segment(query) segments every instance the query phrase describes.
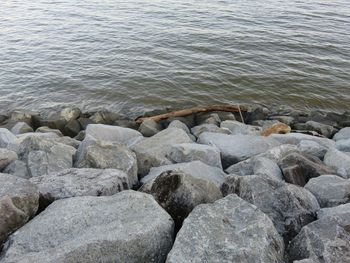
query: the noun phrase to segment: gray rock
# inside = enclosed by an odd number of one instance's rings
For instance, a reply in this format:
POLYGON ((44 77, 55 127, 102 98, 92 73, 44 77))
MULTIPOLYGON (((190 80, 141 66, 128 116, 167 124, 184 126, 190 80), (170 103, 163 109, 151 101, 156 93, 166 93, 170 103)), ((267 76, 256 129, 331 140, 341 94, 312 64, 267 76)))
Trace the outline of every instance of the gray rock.
POLYGON ((56 201, 13 235, 9 239, 1 255, 2 263, 12 263, 16 262, 27 263, 39 262, 44 263, 82 262, 86 263, 105 262, 164 262, 167 254, 171 248, 173 240, 173 230, 174 224, 171 218, 156 202, 150 195, 132 191, 124 191, 112 196, 93 197, 89 196, 69 198, 56 201))
POLYGON ((217 133, 224 134, 231 134, 231 133, 228 129, 220 128, 214 124, 201 124, 201 125, 193 127, 191 130, 192 134, 198 138, 202 133, 207 132, 217 133))
POLYGON ((21 121, 30 122, 32 118, 32 115, 36 114, 35 112, 31 112, 20 110, 14 110, 16 111, 12 111, 9 117, 10 117, 10 122, 17 122, 21 121))
POLYGON ((188 143, 192 142, 188 135, 183 130, 175 128, 168 128, 151 137, 145 139, 138 143, 134 144, 131 148, 136 154, 137 158, 138 168, 138 172, 141 177, 145 176, 149 171, 151 167, 155 167, 169 164, 173 163, 166 157, 170 152, 171 147, 176 144, 184 143, 188 143))
POLYGON ((73 107, 69 107, 62 109, 60 113, 60 117, 64 119, 67 123, 73 120, 75 120, 80 116, 81 112, 79 108, 73 107))
POLYGON ((347 204, 343 204, 338 206, 327 208, 323 208, 319 210, 317 214, 317 218, 322 220, 325 219, 329 219, 333 217, 337 217, 341 220, 349 218, 350 214, 350 205, 348 202, 347 204))
POLYGON ((305 134, 297 133, 290 133, 286 134, 273 134, 268 137, 270 137, 278 141, 282 144, 289 144, 298 145, 301 141, 306 140, 313 141, 318 143, 322 146, 326 147, 327 148, 332 148, 335 146, 335 142, 332 140, 327 138, 323 138, 315 136, 305 134))
POLYGON ((199 113, 195 114, 195 120, 197 125, 208 124, 213 124, 219 126, 221 121, 221 120, 218 114, 213 112, 202 112, 204 113, 199 113))
POLYGON ((65 135, 72 137, 75 137, 82 129, 78 120, 74 119, 72 119, 65 125, 64 130, 63 130, 65 135))
POLYGON ((183 226, 177 235, 174 245, 167 258, 167 263, 188 262, 232 262, 249 263, 253 262, 258 263, 282 263, 284 247, 282 238, 280 237, 268 216, 254 206, 234 195, 230 195, 223 199, 218 200, 213 204, 203 204, 196 207, 184 222, 183 226))
POLYGON ((328 150, 327 147, 323 146, 318 143, 314 141, 308 140, 301 140, 297 146, 299 151, 303 152, 302 153, 318 157, 319 159, 323 160, 324 156, 328 150))
POLYGON ((0 173, 0 242, 0 246, 7 238, 12 232, 21 227, 30 219, 34 216, 38 208, 39 202, 39 194, 37 188, 27 180, 14 176, 8 174, 4 174, 0 173))
POLYGON ((275 120, 255 120, 253 123, 252 121, 252 125, 256 126, 260 126, 263 130, 264 129, 271 127, 273 125, 280 123, 279 121, 275 120))
POLYGON ((129 181, 129 176, 122 171, 115 169, 95 169, 89 168, 77 169, 74 168, 66 170, 60 172, 38 177, 34 177, 29 180, 38 187, 40 195, 40 202, 43 202, 44 206, 49 204, 56 200, 61 199, 79 196, 109 196, 121 191, 130 189, 132 185, 129 181))
POLYGON ((312 178, 304 187, 309 190, 317 199, 321 207, 328 207, 337 206, 341 204, 348 203, 350 200, 350 179, 347 180, 335 175, 323 175, 316 178, 312 178))
POLYGON ((230 130, 231 134, 234 135, 260 135, 261 130, 262 131, 261 127, 243 124, 243 123, 236 121, 229 120, 227 121, 223 121, 220 125, 221 128, 224 128, 230 130))
POLYGON ((77 140, 67 136, 65 136, 63 137, 53 138, 52 141, 63 144, 70 146, 71 146, 77 149, 80 146, 81 142, 77 140))
POLYGON ((110 142, 114 142, 122 144, 127 145, 130 140, 135 139, 135 137, 142 137, 141 133, 132 129, 115 126, 112 126, 100 124, 89 124, 87 127, 86 132, 86 136, 90 136, 96 139, 97 140, 110 142))
POLYGON ((295 122, 295 118, 290 116, 273 116, 269 117, 269 119, 274 120, 276 120, 282 123, 286 124, 290 126, 294 124, 295 122))
POLYGON ((37 128, 35 132, 42 133, 54 133, 58 135, 60 137, 64 136, 63 135, 60 130, 56 129, 52 129, 46 126, 42 126, 42 127, 37 128))
POLYGON ((151 119, 145 119, 141 124, 139 128, 139 131, 142 135, 146 137, 150 137, 156 134, 160 131, 162 130, 162 128, 160 124, 156 122, 151 119))
POLYGON ((4 128, 0 128, 0 148, 6 148, 12 145, 12 144, 16 144, 17 137, 13 134, 7 129, 4 128))
POLYGON ((14 134, 21 134, 29 132, 33 132, 33 128, 26 123, 24 122, 19 122, 17 123, 12 127, 11 132, 14 134))
POLYGON ((10 150, 0 148, 0 172, 9 165, 9 164, 18 159, 18 157, 16 153, 10 150))
POLYGON ((333 263, 345 263, 350 262, 350 236, 349 232, 350 218, 350 206, 347 204, 340 207, 330 208, 332 209, 322 209, 319 211, 328 210, 327 216, 321 216, 318 220, 303 227, 299 234, 293 239, 288 248, 288 253, 290 262, 297 260, 307 259, 310 261, 301 261, 304 262, 333 263))
POLYGON ((183 221, 197 205, 204 203, 211 203, 223 197, 219 187, 211 181, 194 177, 186 173, 175 171, 165 171, 157 177, 152 185, 150 192, 158 203, 171 215, 175 222, 176 229, 180 229, 183 221))
POLYGON ((336 141, 336 147, 339 151, 350 152, 350 139, 343 139, 345 140, 340 140, 336 141))
POLYGON ((184 123, 178 120, 174 120, 169 124, 168 128, 176 128, 184 130, 187 134, 190 134, 190 131, 187 125, 184 123))
POLYGON ((214 133, 204 133, 199 136, 198 143, 209 145, 213 145, 220 149, 223 164, 224 168, 236 163, 242 161, 251 157, 258 154, 263 153, 274 147, 278 146, 280 143, 268 137, 245 135, 229 135, 214 133))
POLYGON ((220 155, 220 151, 215 147, 211 146, 198 144, 194 143, 185 143, 181 144, 177 144, 171 147, 170 152, 167 157, 175 163, 179 163, 195 161, 197 160, 211 166, 215 166, 222 169, 221 159, 220 155))
POLYGON ((28 179, 30 178, 29 172, 28 171, 26 162, 18 160, 16 160, 12 162, 2 171, 5 173, 9 174, 23 178, 28 179))
POLYGON ((25 139, 28 137, 35 137, 39 138, 48 139, 50 140, 60 138, 57 134, 53 132, 41 133, 31 132, 26 133, 17 135, 18 141, 18 143, 20 143, 25 139))
POLYGON ((289 183, 298 185, 303 186, 312 178, 327 174, 333 174, 335 171, 323 164, 321 160, 316 157, 309 155, 304 155, 296 152, 292 152, 280 160, 279 164, 282 171, 284 179, 289 183))
POLYGON ((341 129, 339 132, 334 135, 333 140, 337 141, 339 140, 350 139, 350 127, 346 127, 346 128, 341 129))
POLYGON ((345 178, 350 178, 350 156, 342 152, 341 152, 334 148, 328 150, 324 158, 324 163, 328 166, 334 168, 338 174, 345 178))
POLYGON ((243 199, 253 204, 270 217, 279 233, 284 237, 286 243, 298 233, 303 226, 315 220, 316 214, 320 207, 315 197, 307 190, 298 186, 286 183, 282 181, 255 175, 250 176, 232 176, 228 177, 222 187, 222 191, 224 195, 235 193, 239 195, 243 199))
POLYGON ((306 124, 306 129, 309 130, 315 131, 324 136, 328 138, 332 137, 336 132, 337 131, 333 126, 324 124, 314 121, 307 121, 306 124))

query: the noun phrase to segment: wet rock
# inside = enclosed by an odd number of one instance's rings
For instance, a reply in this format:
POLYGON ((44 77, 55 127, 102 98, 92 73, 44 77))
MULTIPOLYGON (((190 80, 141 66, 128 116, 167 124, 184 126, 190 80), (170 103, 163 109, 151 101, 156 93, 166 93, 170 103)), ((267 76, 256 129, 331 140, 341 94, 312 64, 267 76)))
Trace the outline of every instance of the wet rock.
POLYGON ((195 114, 195 120, 197 125, 208 124, 212 124, 218 126, 219 126, 221 121, 219 115, 216 113, 210 112, 206 112, 204 113, 199 113, 195 114))
POLYGON ((327 174, 332 174, 336 171, 324 165, 321 160, 316 157, 303 155, 299 153, 295 152, 287 155, 282 159, 280 160, 279 164, 282 170, 284 178, 287 182, 298 185, 303 186, 312 178, 327 174))
POLYGON ((0 172, 9 165, 9 164, 18 159, 18 157, 16 153, 10 150, 0 148, 0 172))
POLYGON ((62 118, 68 123, 73 120, 75 120, 80 116, 81 112, 79 108, 73 107, 69 107, 62 109, 60 113, 60 118, 62 118))
POLYGON ((335 145, 338 150, 341 151, 346 152, 350 152, 350 139, 343 139, 345 140, 340 140, 336 141, 336 145, 335 145))
POLYGON ((203 204, 196 207, 184 222, 183 226, 177 235, 174 245, 167 258, 167 263, 178 262, 232 262, 249 263, 254 262, 259 263, 272 262, 277 263, 282 262, 284 247, 282 238, 280 237, 268 216, 254 206, 234 195, 230 195, 223 199, 218 200, 213 204, 203 204))
POLYGON ((42 133, 54 133, 58 135, 59 137, 63 137, 63 135, 60 130, 56 129, 52 129, 46 126, 42 126, 42 127, 37 128, 35 132, 42 133))
POLYGON ((189 136, 183 130, 175 128, 168 128, 152 136, 154 137, 147 138, 138 143, 135 144, 130 148, 136 153, 139 172, 139 175, 142 177, 146 175, 149 171, 151 167, 155 167, 173 163, 166 157, 169 153, 172 146, 176 144, 184 143, 188 143, 192 142, 189 136))
POLYGON ((336 173, 340 175, 345 178, 350 178, 350 156, 342 152, 341 152, 334 148, 328 150, 324 158, 324 163, 328 166, 336 170, 336 173))
POLYGON ((25 122, 30 125, 32 121, 32 116, 37 114, 35 112, 31 112, 19 110, 15 110, 10 113, 9 119, 8 121, 12 123, 21 122, 25 122))
POLYGON ((27 263, 38 262, 44 263, 53 262, 82 262, 86 263, 105 262, 164 262, 167 254, 171 248, 173 240, 173 220, 156 202, 150 195, 132 191, 124 191, 112 196, 93 197, 89 196, 69 198, 56 201, 13 235, 9 239, 1 255, 2 263, 17 262, 27 263))
POLYGON ((13 134, 7 129, 3 128, 0 128, 0 148, 6 148, 14 144, 16 144, 17 137, 13 134))
POLYGON ((39 202, 39 194, 37 188, 27 180, 14 176, 8 174, 4 174, 0 173, 0 242, 0 246, 6 240, 9 235, 17 229, 21 227, 30 219, 34 216, 38 208, 39 202))
POLYGON ((279 143, 273 139, 259 136, 243 135, 229 135, 214 133, 206 133, 201 134, 198 140, 199 143, 203 144, 216 146, 220 150, 222 159, 223 167, 225 168, 231 165, 249 158, 253 156, 267 151, 270 149, 279 145, 279 143))
POLYGON ((335 134, 333 138, 335 141, 347 139, 350 139, 350 127, 347 127, 342 129, 337 133, 335 134))
POLYGON ((220 126, 222 128, 230 130, 231 134, 234 135, 260 135, 261 129, 262 131, 261 127, 256 126, 248 125, 241 123, 242 122, 227 120, 229 121, 223 121, 220 126))
POLYGON ((231 133, 228 129, 220 128, 217 126, 213 124, 201 124, 201 125, 193 127, 191 130, 192 134, 198 138, 202 133, 207 132, 217 133, 224 134, 231 134, 231 133))
POLYGON ((81 130, 82 129, 79 122, 75 119, 73 119, 66 124, 64 128, 64 134, 71 137, 75 137, 81 130))
POLYGON ((175 223, 176 229, 180 229, 183 221, 197 205, 204 203, 211 203, 223 197, 219 187, 211 181, 202 178, 198 178, 182 172, 174 171, 166 171, 159 175, 153 182, 150 192, 158 203, 171 215, 175 223))
POLYGON ((311 192, 317 199, 321 207, 330 207, 337 206, 341 204, 348 203, 350 200, 350 181, 348 178, 347 180, 335 175, 323 175, 316 178, 312 178, 304 187, 311 192))
POLYGON ((83 141, 85 138, 86 134, 85 130, 83 130, 81 131, 73 138, 79 141, 83 141))
POLYGON ((287 134, 273 134, 269 136, 275 140, 279 141, 282 144, 289 144, 298 145, 301 141, 305 140, 314 141, 327 148, 332 148, 336 145, 334 141, 327 138, 323 138, 315 136, 305 134, 297 133, 289 133, 287 134))
POLYGON ((332 137, 336 132, 337 130, 332 126, 320 123, 313 121, 309 121, 307 122, 306 123, 306 130, 310 130, 315 131, 324 136, 328 138, 332 137))
POLYGON ((81 117, 76 120, 79 122, 79 123, 82 130, 86 130, 87 126, 90 124, 96 124, 90 119, 85 117, 81 117))
POLYGON ((144 136, 146 137, 150 137, 156 134, 160 131, 162 130, 162 128, 160 124, 156 122, 151 119, 145 119, 142 123, 139 128, 139 132, 144 136))
POLYGON ((260 106, 254 106, 250 109, 249 109, 247 121, 247 123, 251 123, 256 120, 265 120, 267 119, 269 114, 270 114, 270 110, 268 108, 260 106))
POLYGON ((258 126, 262 128, 263 129, 264 129, 271 126, 275 124, 282 123, 276 120, 256 120, 252 122, 253 127, 254 126, 258 126))
POLYGON ((226 180, 222 187, 222 191, 224 195, 235 193, 239 195, 243 199, 258 207, 260 210, 268 215, 274 223, 277 230, 284 238, 286 243, 294 237, 301 229, 304 226, 315 220, 316 214, 320 207, 315 197, 307 190, 298 186, 286 183, 282 181, 255 175, 250 176, 229 176, 226 180))
POLYGON ((177 144, 171 147, 170 154, 169 152, 168 157, 172 162, 177 163, 190 162, 198 160, 208 165, 217 167, 222 169, 221 161, 220 152, 217 148, 212 146, 204 145, 193 143, 184 143, 182 144, 177 144))
POLYGON ((103 111, 98 111, 94 113, 90 116, 90 120, 94 123, 99 124, 107 124, 111 125, 112 124, 116 121, 119 120, 124 119, 126 118, 116 113, 106 111, 102 110, 103 111))
POLYGON ((33 128, 26 123, 24 122, 19 122, 17 123, 12 127, 11 132, 14 134, 21 134, 29 132, 33 132, 33 128))
POLYGON ((323 146, 318 143, 314 141, 308 140, 301 140, 297 146, 297 147, 299 151, 305 154, 310 155, 317 157, 321 160, 323 160, 324 156, 326 153, 328 149, 324 146, 323 146))

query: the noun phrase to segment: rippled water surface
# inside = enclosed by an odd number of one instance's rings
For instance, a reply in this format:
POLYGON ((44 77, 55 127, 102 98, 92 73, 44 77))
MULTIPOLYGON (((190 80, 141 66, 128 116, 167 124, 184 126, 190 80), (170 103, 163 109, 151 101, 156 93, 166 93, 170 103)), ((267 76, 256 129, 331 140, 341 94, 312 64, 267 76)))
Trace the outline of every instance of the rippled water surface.
POLYGON ((115 110, 127 109, 135 113, 143 110, 173 105, 224 103, 244 103, 255 102, 267 104, 283 104, 303 107, 350 110, 350 0, 246 0, 242 1, 226 0, 67 0, 56 1, 50 0, 1 0, 0 5, 0 109, 22 108, 35 109, 63 103, 73 104, 88 109, 102 107, 115 110))

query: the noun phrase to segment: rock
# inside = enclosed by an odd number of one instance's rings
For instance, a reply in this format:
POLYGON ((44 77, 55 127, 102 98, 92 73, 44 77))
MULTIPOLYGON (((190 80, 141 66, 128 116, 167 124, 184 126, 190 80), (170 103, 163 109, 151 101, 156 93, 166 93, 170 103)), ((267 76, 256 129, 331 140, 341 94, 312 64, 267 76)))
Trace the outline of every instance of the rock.
POLYGON ((136 138, 137 137, 141 137, 142 139, 142 134, 132 129, 115 126, 112 126, 100 124, 91 124, 87 126, 86 132, 86 136, 90 136, 96 139, 97 140, 109 142, 114 142, 122 144, 127 145, 129 141, 136 138))
POLYGON ((350 127, 346 127, 346 128, 341 129, 339 132, 334 135, 333 140, 337 141, 339 140, 350 139, 350 127))
POLYGON ((310 121, 306 122, 306 130, 310 130, 315 131, 324 136, 328 138, 332 137, 336 132, 337 131, 333 126, 324 124, 317 122, 313 121, 310 121))
POLYGON ((28 179, 30 178, 30 175, 29 175, 26 162, 18 160, 16 160, 12 162, 2 171, 5 173, 9 174, 23 178, 28 179))
POLYGON ((345 140, 340 140, 336 141, 336 149, 338 149, 340 151, 346 152, 350 152, 350 139, 343 139, 345 140))
POLYGON ((201 125, 193 127, 191 130, 192 134, 198 138, 202 133, 207 132, 217 133, 224 134, 231 134, 231 133, 228 129, 220 128, 217 126, 213 124, 201 124, 201 125))
POLYGON ((83 130, 81 131, 73 138, 79 141, 83 141, 85 138, 86 134, 85 130, 83 130))
POLYGON ((77 120, 79 123, 82 130, 86 130, 87 126, 90 124, 95 124, 91 119, 83 117, 78 118, 77 120))
POLYGON ((150 137, 156 134, 160 131, 162 130, 162 128, 160 124, 156 122, 151 119, 145 119, 142 123, 139 128, 139 132, 144 136, 146 137, 150 137))
POLYGON ((9 235, 17 229, 21 227, 30 219, 34 216, 38 208, 39 202, 39 194, 37 188, 27 180, 14 176, 0 173, 0 216, 1 214, 0 223, 0 246, 6 240, 9 235))
POLYGON ((297 133, 289 133, 287 134, 273 134, 269 136, 275 140, 279 141, 282 144, 289 144, 298 145, 301 141, 306 140, 313 141, 318 143, 322 146, 326 147, 328 150, 328 148, 332 148, 336 145, 334 141, 327 138, 323 138, 315 136, 305 134, 297 133))
POLYGON ((207 180, 213 182, 219 189, 227 176, 222 170, 216 167, 209 166, 200 161, 195 161, 187 163, 181 163, 151 168, 149 174, 141 179, 141 183, 143 183, 142 190, 146 192, 151 188, 155 178, 164 172, 169 171, 173 171, 182 172, 190 175, 196 178, 207 180))
POLYGON ((81 130, 81 127, 79 121, 75 119, 73 119, 66 124, 64 128, 64 134, 71 137, 75 137, 81 130))
POLYGON ((319 210, 317 214, 317 218, 320 220, 327 219, 329 219, 333 217, 337 217, 341 220, 346 218, 347 219, 349 218, 350 214, 350 205, 348 202, 347 204, 343 204, 338 206, 327 208, 323 208, 319 210))
POLYGON ((137 162, 135 153, 134 153, 125 146, 106 142, 98 141, 94 141, 87 144, 88 145, 83 145, 78 149, 74 166, 80 168, 88 168, 109 169, 107 168, 118 169, 124 171, 129 177, 130 185, 133 186, 138 184, 137 167, 137 162))
POLYGON ((230 130, 231 134, 234 135, 259 135, 261 131, 261 127, 248 125, 241 123, 242 122, 227 120, 229 121, 223 121, 220 126, 222 128, 230 130))
POLYGON ((291 126, 295 123, 295 118, 291 116, 272 116, 268 118, 271 120, 275 120, 288 125, 291 126))
POLYGON ((253 127, 254 126, 258 126, 262 128, 263 129, 265 129, 274 125, 277 124, 282 123, 276 120, 256 120, 252 122, 253 127))
MULTIPOLYGON (((350 262, 350 236, 349 231, 350 219, 349 204, 341 206, 340 212, 333 208, 329 211, 332 216, 324 216, 318 219, 318 220, 303 227, 299 234, 294 238, 288 247, 289 262, 296 262, 296 260, 308 259, 310 261, 300 261, 303 262, 318 262, 331 263, 335 262, 343 263, 350 262), (347 210, 345 211, 345 206, 347 206, 347 210)), ((327 209, 322 209, 319 211, 326 210, 327 209)))
POLYGON ((150 193, 154 196, 155 200, 171 215, 174 220, 176 229, 180 229, 183 221, 197 205, 204 203, 211 203, 223 197, 219 187, 215 184, 212 181, 195 177, 180 171, 165 171, 157 177, 152 185, 150 193))
POLYGON ((247 123, 251 123, 256 120, 266 120, 269 114, 270 114, 270 110, 268 108, 260 106, 253 106, 248 112, 248 118, 247 123))
POLYGON ((224 195, 235 193, 239 195, 243 199, 258 207, 260 210, 268 215, 274 223, 277 230, 284 238, 286 243, 298 233, 303 226, 315 220, 316 214, 320 207, 315 197, 307 190, 301 187, 270 178, 256 175, 249 176, 228 176, 222 187, 222 191, 224 195))
POLYGON ((1 256, 2 263, 18 262, 25 263, 39 262, 43 263, 56 262, 82 262, 86 263, 105 262, 164 262, 167 254, 173 244, 173 220, 155 201, 150 195, 132 191, 124 191, 112 196, 93 197, 87 196, 64 199, 56 201, 13 235, 9 239, 1 256))
POLYGON ((297 146, 297 147, 299 151, 305 154, 310 155, 317 157, 321 160, 323 160, 324 156, 326 153, 328 149, 324 146, 323 146, 318 143, 314 141, 308 140, 301 140, 297 146))
POLYGON ((187 125, 184 123, 178 120, 175 120, 171 122, 168 126, 168 128, 176 128, 184 130, 187 134, 190 134, 190 131, 187 125))
POLYGON ((347 180, 335 175, 323 175, 316 178, 312 178, 304 187, 311 192, 317 199, 321 207, 328 207, 337 206, 341 204, 348 203, 350 200, 350 179, 347 180))
POLYGON ((265 152, 274 147, 279 145, 279 143, 273 139, 259 136, 243 135, 229 135, 214 133, 206 133, 201 134, 198 140, 199 143, 209 145, 214 145, 220 150, 222 159, 223 167, 226 168, 231 165, 249 158, 255 155, 265 152))
POLYGON ((132 185, 127 174, 120 170, 114 169, 98 169, 86 168, 80 169, 72 168, 60 172, 38 177, 34 177, 29 180, 38 187, 40 195, 40 200, 41 206, 47 207, 46 206, 56 200, 61 199, 79 196, 109 196, 121 191, 130 189, 132 185))
POLYGON ((166 157, 169 153, 172 146, 176 144, 184 143, 188 143, 192 142, 188 135, 183 130, 175 128, 168 128, 152 136, 154 137, 147 138, 138 143, 134 144, 131 148, 136 154, 137 158, 138 168, 138 172, 141 178, 146 175, 149 171, 151 167, 155 167, 169 164, 173 163, 166 157))
POLYGON ((197 125, 208 124, 212 124, 218 126, 219 126, 221 121, 219 116, 217 113, 209 112, 202 112, 204 113, 199 113, 195 114, 195 121, 197 125))
POLYGON ((283 173, 284 179, 289 183, 298 185, 303 186, 312 178, 327 174, 333 174, 335 171, 326 166, 316 157, 304 155, 299 153, 295 152, 287 155, 282 159, 280 160, 279 164, 281 169, 283 173))
POLYGON ((52 129, 46 126, 42 126, 42 127, 37 128, 35 132, 42 133, 54 133, 58 135, 59 137, 63 137, 63 135, 60 130, 56 129, 52 129))
POLYGON ((234 195, 230 195, 223 199, 218 200, 213 204, 204 204, 197 206, 187 218, 177 236, 174 245, 167 258, 167 263, 188 262, 232 262, 249 263, 253 262, 258 263, 272 262, 277 263, 282 262, 284 249, 283 241, 277 232, 271 221, 267 216, 254 206, 234 195))
POLYGON ((35 137, 45 139, 49 139, 49 140, 53 139, 60 138, 56 133, 52 132, 44 133, 29 132, 27 132, 29 133, 21 134, 17 135, 18 141, 18 143, 20 143, 25 139, 28 137, 35 137))
POLYGON ((52 139, 52 141, 63 144, 70 146, 71 146, 77 149, 80 146, 81 142, 77 140, 67 136, 63 136, 65 137, 60 137, 52 139))
POLYGON ((327 166, 331 167, 337 171, 335 172, 345 178, 350 178, 350 156, 342 152, 341 152, 334 148, 328 150, 324 158, 324 162, 327 166))
POLYGON ((221 121, 232 120, 236 120, 235 116, 234 114, 230 112, 219 111, 215 111, 212 113, 216 113, 219 117, 221 121))
POLYGON ((13 134, 7 129, 3 128, 0 128, 0 148, 6 148, 14 144, 16 144, 17 137, 13 134))
POLYGON ((90 116, 90 120, 94 123, 99 124, 112 124, 116 121, 122 119, 126 119, 120 115, 119 114, 106 111, 99 111, 97 112, 96 112, 90 116))
POLYGON ((268 136, 272 134, 287 134, 291 132, 291 127, 283 123, 277 123, 265 128, 261 131, 261 135, 264 136, 268 136))
POLYGON ((116 126, 127 128, 133 129, 134 130, 138 130, 138 129, 140 125, 140 124, 133 120, 125 119, 121 119, 123 120, 115 120, 112 124, 116 126))
POLYGON ((16 153, 10 150, 0 148, 0 172, 9 165, 9 164, 18 159, 18 157, 16 153))
POLYGON ((16 122, 25 122, 29 124, 30 124, 32 120, 32 116, 36 114, 35 112, 31 112, 20 110, 14 110, 16 111, 12 111, 9 117, 9 122, 15 123, 16 122))
POLYGON ((191 162, 196 160, 201 161, 206 164, 211 166, 215 166, 222 169, 221 159, 220 155, 220 151, 215 147, 211 146, 198 144, 194 143, 185 143, 181 144, 177 144, 172 146, 168 157, 172 162, 176 163, 191 162))
POLYGON ((80 116, 81 112, 79 108, 72 107, 69 107, 62 109, 60 113, 60 117, 62 118, 68 123, 73 120, 75 120, 80 116))
POLYGON ((23 122, 19 122, 17 123, 12 127, 11 132, 14 134, 21 134, 29 132, 33 132, 33 128, 28 125, 27 123, 23 122))

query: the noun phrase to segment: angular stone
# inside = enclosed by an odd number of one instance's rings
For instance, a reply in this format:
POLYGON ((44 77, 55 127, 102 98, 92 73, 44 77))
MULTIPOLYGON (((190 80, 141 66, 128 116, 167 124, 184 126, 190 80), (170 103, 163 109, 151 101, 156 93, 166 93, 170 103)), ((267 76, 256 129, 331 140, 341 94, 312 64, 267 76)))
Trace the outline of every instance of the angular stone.
POLYGON ((306 122, 306 129, 309 130, 315 131, 324 136, 328 138, 332 137, 336 132, 337 131, 333 126, 324 124, 317 122, 313 121, 310 121, 306 122))
POLYGON ((345 140, 340 140, 336 141, 336 148, 340 151, 346 152, 350 152, 350 139, 343 139, 345 140))
POLYGON ((0 246, 12 232, 21 227, 30 219, 34 216, 38 208, 39 202, 39 194, 37 188, 27 180, 14 176, 8 174, 4 174, 0 173, 0 242, 0 246))
POLYGON ((0 128, 0 148, 6 148, 14 144, 16 144, 17 137, 13 134, 7 129, 3 128, 0 128))
POLYGON ((155 167, 169 164, 173 163, 166 157, 169 153, 172 146, 176 144, 184 143, 188 143, 192 142, 188 135, 183 130, 175 128, 168 128, 152 136, 154 137, 147 138, 138 143, 134 144, 131 148, 136 154, 137 158, 138 168, 138 172, 141 177, 145 176, 149 171, 151 167, 155 167))
POLYGON ((156 134, 160 131, 162 130, 162 128, 160 124, 156 122, 151 119, 145 119, 141 124, 139 128, 139 131, 142 135, 146 137, 150 137, 156 134))
POLYGON ((249 263, 253 262, 258 263, 278 263, 282 262, 283 258, 284 247, 282 238, 280 237, 268 216, 254 206, 234 195, 231 195, 212 204, 203 204, 196 207, 184 222, 183 226, 177 235, 174 245, 167 258, 167 263, 190 262, 196 263, 203 262, 232 262, 249 263))
POLYGON ((223 121, 220 125, 221 128, 229 129, 232 135, 260 135, 261 129, 262 131, 261 127, 243 124, 243 123, 237 121, 233 121, 227 120, 229 121, 223 121))
POLYGON ((178 120, 174 120, 169 124, 168 128, 178 128, 183 130, 188 134, 190 134, 190 131, 187 125, 184 123, 178 120))
POLYGON ((335 175, 323 175, 316 178, 312 178, 304 187, 309 190, 317 199, 321 207, 328 207, 337 206, 341 204, 348 203, 350 200, 350 179, 347 180, 335 175))
POLYGON ((334 141, 327 138, 323 138, 315 136, 299 133, 289 133, 287 134, 273 134, 268 137, 270 137, 278 141, 282 144, 289 144, 298 145, 301 141, 305 140, 309 140, 314 141, 327 148, 332 148, 336 145, 334 141))
POLYGON ((208 124, 213 124, 219 126, 221 121, 219 116, 217 113, 209 112, 205 112, 203 113, 199 113, 195 114, 195 120, 197 125, 208 124))
POLYGON ((64 134, 68 136, 73 137, 77 135, 81 130, 82 129, 79 122, 75 119, 73 119, 66 124, 64 128, 64 134))
POLYGON ((220 151, 215 147, 211 146, 198 144, 194 143, 185 143, 181 144, 177 144, 171 147, 170 152, 167 157, 175 163, 191 162, 196 160, 201 161, 206 164, 212 166, 218 167, 218 168, 222 169, 221 159, 220 155, 220 151))
POLYGON ((80 116, 81 112, 79 108, 73 107, 69 107, 62 109, 60 113, 60 117, 64 119, 67 123, 73 120, 75 120, 80 116))
POLYGON ((333 140, 337 141, 339 140, 350 139, 350 127, 346 127, 346 128, 341 129, 339 132, 334 135, 333 140))
POLYGON ((191 130, 192 134, 198 138, 202 133, 207 132, 217 133, 224 134, 231 134, 231 133, 228 129, 220 128, 217 126, 213 124, 201 124, 201 125, 193 127, 191 130))
POLYGON ((290 126, 294 124, 295 122, 295 118, 291 116, 272 116, 268 118, 271 120, 276 120, 280 122, 284 123, 290 126))
POLYGON ((55 133, 60 137, 64 136, 63 135, 60 130, 56 129, 52 129, 46 126, 42 126, 42 127, 37 128, 35 132, 42 133, 55 133))
POLYGON ((327 147, 323 146, 318 143, 314 141, 308 140, 302 140, 297 146, 299 151, 300 151, 305 154, 311 155, 317 157, 321 160, 323 160, 324 156, 328 150, 327 147))
POLYGON ((19 122, 17 123, 12 127, 11 132, 14 134, 21 134, 29 132, 33 132, 33 128, 26 123, 24 122, 19 122))
POLYGON ((350 156, 342 152, 341 152, 334 148, 328 150, 324 158, 324 162, 327 166, 331 167, 337 171, 335 172, 345 178, 350 178, 350 156))
POLYGON ((229 135, 214 133, 204 133, 199 136, 198 143, 209 145, 214 145, 219 149, 221 153, 222 161, 224 168, 236 163, 242 161, 251 157, 265 152, 274 147, 278 146, 280 143, 270 138, 258 136, 244 135, 229 135))
POLYGON ((16 153, 10 150, 0 148, 0 172, 9 165, 9 164, 18 159, 18 157, 16 153))
POLYGON ((30 178, 29 172, 28 171, 26 162, 18 160, 16 160, 12 162, 2 171, 5 173, 9 174, 23 178, 28 179, 30 178))
POLYGON ((173 230, 174 224, 171 218, 156 202, 152 196, 134 191, 123 191, 112 196, 104 196, 96 197, 88 196, 68 198, 55 201, 50 206, 10 237, 1 255, 2 263, 19 262, 23 263, 76 262, 92 263, 101 262, 164 262, 167 254, 173 244, 173 230))

